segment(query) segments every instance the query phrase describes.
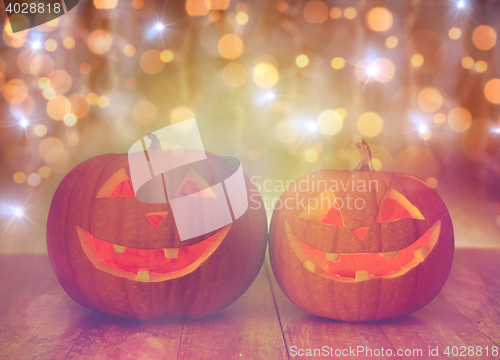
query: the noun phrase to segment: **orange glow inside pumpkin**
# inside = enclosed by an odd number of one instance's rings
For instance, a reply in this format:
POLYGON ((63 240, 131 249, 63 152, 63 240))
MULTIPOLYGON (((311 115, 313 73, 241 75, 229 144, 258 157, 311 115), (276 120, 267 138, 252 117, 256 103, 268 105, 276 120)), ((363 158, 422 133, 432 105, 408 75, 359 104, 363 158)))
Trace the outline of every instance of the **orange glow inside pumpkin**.
POLYGON ((304 267, 313 272, 325 277, 347 282, 356 282, 381 277, 394 277, 402 275, 423 261, 428 254, 432 251, 440 235, 441 221, 439 220, 415 242, 402 250, 383 253, 351 253, 341 254, 324 252, 310 246, 302 242, 294 235, 288 222, 285 222, 286 234, 293 251, 304 267))
MULTIPOLYGON (((163 281, 183 276, 193 271, 215 251, 225 237, 231 226, 231 223, 221 229, 211 237, 191 246, 173 248, 140 249, 114 244, 96 237, 77 225, 77 233, 85 253, 91 262, 99 269, 120 277, 143 282, 158 281, 163 281)), ((125 169, 121 168, 106 181, 97 194, 95 198, 122 197, 136 197, 132 185, 125 169)), ((181 181, 175 193, 176 196, 216 197, 204 178, 191 168, 181 181)), ((169 212, 153 212, 144 214, 152 226, 157 229, 169 212)))
POLYGON ((319 222, 330 225, 342 227, 344 226, 343 218, 333 192, 328 190, 322 192, 310 201, 304 210, 302 210, 298 217, 301 219, 319 222))
POLYGON ((418 219, 423 220, 424 218, 419 210, 412 204, 401 194, 393 189, 389 189, 382 200, 382 204, 379 213, 377 217, 377 223, 381 223, 386 222, 395 221, 402 218, 418 219))
POLYGON ((210 186, 202 176, 198 174, 195 170, 191 168, 189 170, 181 181, 178 187, 174 193, 175 196, 189 196, 211 198, 217 198, 210 186))
POLYGON ((135 197, 135 194, 132 185, 126 172, 124 168, 121 168, 106 181, 97 194, 96 198, 115 197, 135 197))
POLYGON ((90 261, 99 269, 120 277, 143 282, 156 281, 163 281, 183 276, 193 271, 215 251, 225 237, 231 226, 229 224, 210 237, 194 245, 176 248, 143 249, 127 247, 111 243, 96 237, 78 225, 76 229, 83 249, 90 261))
POLYGON ((159 228, 158 227, 166 216, 167 216, 168 212, 155 212, 153 213, 149 213, 145 214, 145 216, 154 228, 155 229, 159 228))

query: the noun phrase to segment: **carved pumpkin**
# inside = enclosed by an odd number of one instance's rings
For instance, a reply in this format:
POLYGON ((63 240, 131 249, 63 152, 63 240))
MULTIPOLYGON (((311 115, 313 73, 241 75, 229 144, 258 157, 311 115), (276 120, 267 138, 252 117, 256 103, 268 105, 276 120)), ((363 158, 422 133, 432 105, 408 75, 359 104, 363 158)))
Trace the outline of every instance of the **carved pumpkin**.
MULTIPOLYGON (((262 264, 267 243, 267 222, 264 207, 249 207, 241 217, 224 227, 200 237, 181 241, 168 203, 144 203, 136 199, 131 185, 127 154, 109 154, 92 158, 75 167, 62 181, 55 194, 50 209, 47 227, 47 248, 56 275, 64 289, 75 301, 88 308, 119 316, 144 319, 182 316, 192 318, 198 318, 210 315, 229 305, 245 292, 255 278, 262 264)), ((205 179, 188 165, 175 196, 201 196, 213 196, 207 188, 210 179, 205 179)), ((262 201, 254 185, 245 177, 248 195, 253 196, 252 201, 262 201)), ((211 160, 226 161, 207 153, 211 160)))
POLYGON ((272 217, 270 231, 270 259, 277 282, 291 301, 301 309, 313 315, 334 319, 353 322, 386 319, 411 313, 426 305, 438 294, 445 282, 451 267, 454 249, 454 238, 451 218, 445 205, 437 193, 423 181, 407 174, 387 172, 374 172, 371 166, 371 154, 368 145, 362 140, 357 144, 362 156, 361 164, 353 171, 322 170, 302 177, 288 187, 277 204, 272 217))

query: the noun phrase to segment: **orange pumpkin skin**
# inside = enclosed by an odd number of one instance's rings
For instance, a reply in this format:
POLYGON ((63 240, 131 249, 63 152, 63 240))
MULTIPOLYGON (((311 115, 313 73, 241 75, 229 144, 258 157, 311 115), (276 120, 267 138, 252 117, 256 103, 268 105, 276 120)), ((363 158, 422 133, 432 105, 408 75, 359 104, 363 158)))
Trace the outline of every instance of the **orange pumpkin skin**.
MULTIPOLYGON (((121 197, 95 198, 106 181, 123 168, 130 178, 127 154, 106 154, 89 159, 77 166, 63 179, 54 196, 49 213, 47 227, 47 247, 51 262, 59 282, 71 298, 87 308, 122 317, 144 319, 181 317, 200 318, 214 314, 239 298, 251 284, 261 268, 267 243, 267 222, 264 206, 250 206, 244 214, 231 224, 223 239, 209 256, 190 271, 182 276, 172 271, 172 278, 164 281, 143 281, 117 276, 108 271, 104 271, 92 262, 83 247, 81 234, 114 244, 126 249, 122 254, 116 253, 111 256, 122 256, 131 253, 156 254, 164 248, 177 251, 177 262, 189 246, 199 245, 214 235, 218 237, 218 231, 185 241, 180 240, 169 204, 156 204, 139 202, 135 197, 121 197), (152 213, 168 213, 156 229, 144 215, 152 213)), ((262 201, 255 187, 245 175, 248 193, 253 194, 252 201, 262 201)), ((169 260, 161 259, 163 264, 169 260)))
POLYGON ((274 210, 270 228, 270 258, 274 274, 281 289, 295 305, 310 314, 327 318, 351 322, 360 322, 393 318, 414 312, 429 303, 442 289, 449 273, 453 259, 454 239, 451 218, 445 205, 437 193, 418 178, 400 173, 365 171, 359 172, 323 170, 303 176, 294 184, 307 183, 308 187, 290 185, 277 204, 284 205, 274 210), (351 186, 334 191, 335 198, 345 200, 348 195, 353 199, 363 198, 366 206, 361 210, 338 206, 344 226, 336 226, 326 223, 300 218, 309 200, 318 196, 336 181, 345 185, 354 180, 356 185, 361 182, 378 181, 378 191, 362 192, 353 191, 351 186), (381 213, 381 202, 391 189, 402 195, 421 212, 419 218, 403 218, 386 222, 377 222, 377 218, 381 213), (432 237, 434 244, 430 251, 414 249, 419 238, 429 242, 432 237), (403 262, 407 268, 398 270, 395 264, 386 267, 384 260, 403 262), (362 268, 380 270, 380 274, 364 272, 362 268), (404 256, 415 257, 409 264, 405 263, 404 256), (303 204, 298 206, 284 207, 288 198, 288 204, 303 204), (358 229, 366 229, 365 236, 359 235, 358 229), (335 262, 324 261, 327 256, 335 262), (313 254, 321 254, 312 260, 313 254), (323 251, 332 255, 321 255, 323 251))

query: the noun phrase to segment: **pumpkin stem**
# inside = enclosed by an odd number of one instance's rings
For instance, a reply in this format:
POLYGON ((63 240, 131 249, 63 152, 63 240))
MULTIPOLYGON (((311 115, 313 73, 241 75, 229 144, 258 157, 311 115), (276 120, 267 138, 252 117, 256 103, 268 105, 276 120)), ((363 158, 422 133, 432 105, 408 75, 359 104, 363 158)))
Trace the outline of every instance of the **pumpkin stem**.
POLYGON ((151 143, 149 149, 147 150, 162 150, 160 142, 156 134, 151 133, 147 135, 150 140, 151 138, 151 143))
POLYGON ((357 147, 360 153, 361 159, 360 163, 358 165, 353 171, 356 172, 371 171, 375 171, 373 167, 372 161, 372 157, 370 148, 367 142, 363 139, 360 139, 356 144, 357 147))

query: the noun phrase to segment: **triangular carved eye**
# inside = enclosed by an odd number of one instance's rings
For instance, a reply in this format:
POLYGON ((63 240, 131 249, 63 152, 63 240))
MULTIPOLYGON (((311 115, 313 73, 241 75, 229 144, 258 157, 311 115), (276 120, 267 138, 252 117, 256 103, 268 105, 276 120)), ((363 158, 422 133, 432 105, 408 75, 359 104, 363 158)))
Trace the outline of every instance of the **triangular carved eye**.
POLYGON ((195 169, 190 168, 184 177, 175 191, 174 196, 178 197, 187 196, 209 198, 215 198, 217 197, 205 179, 194 170, 195 169))
POLYGON ((101 188, 97 194, 96 198, 116 197, 135 197, 132 185, 128 176, 124 168, 122 168, 111 176, 101 188))
POLYGON ((381 223, 395 221, 404 218, 424 220, 424 218, 420 211, 407 199, 401 194, 393 189, 390 189, 384 196, 381 203, 382 204, 380 208, 379 213, 377 216, 377 223, 381 223))
POLYGON ((305 209, 300 212, 298 218, 306 220, 313 221, 336 226, 343 227, 344 224, 341 212, 334 195, 329 189, 321 193, 314 198, 310 200, 305 209))

